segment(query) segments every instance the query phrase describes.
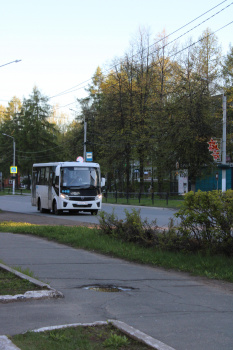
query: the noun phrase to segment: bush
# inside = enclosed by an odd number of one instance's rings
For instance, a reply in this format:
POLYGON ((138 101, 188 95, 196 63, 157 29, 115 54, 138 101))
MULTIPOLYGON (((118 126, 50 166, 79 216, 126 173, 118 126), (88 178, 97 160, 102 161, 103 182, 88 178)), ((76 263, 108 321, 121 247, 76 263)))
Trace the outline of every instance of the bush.
POLYGON ((187 193, 185 196, 183 208, 179 210, 176 216, 181 219, 179 230, 180 234, 187 239, 191 239, 196 241, 199 250, 208 250, 215 253, 223 253, 229 255, 233 255, 233 237, 232 233, 233 221, 233 190, 229 190, 225 192, 217 191, 204 192, 200 191, 196 193, 192 192, 187 193))
POLYGON ((146 220, 142 221, 140 214, 140 210, 132 209, 132 212, 130 213, 125 209, 126 218, 125 221, 119 220, 115 215, 113 210, 112 214, 108 214, 102 210, 100 213, 99 222, 99 226, 101 230, 104 234, 110 235, 114 237, 123 241, 135 243, 145 247, 154 247, 159 250, 176 251, 185 251, 195 250, 193 240, 188 239, 183 237, 175 227, 172 218, 169 224, 168 230, 161 229, 157 225, 156 220, 154 220, 150 223, 146 220))
POLYGON ((179 226, 175 227, 172 218, 166 231, 157 226, 156 219, 150 223, 146 220, 142 221, 140 214, 140 210, 133 209, 130 214, 125 208, 126 220, 120 220, 116 217, 113 210, 112 214, 108 214, 103 211, 100 212, 99 221, 100 228, 104 234, 110 235, 123 241, 136 243, 146 247, 154 247, 160 250, 190 252, 199 252, 215 254, 224 254, 229 256, 233 256, 233 191, 229 190, 223 193, 219 191, 203 192, 199 191, 196 193, 190 192, 185 195, 183 208, 179 210, 175 216, 181 220, 179 226))
POLYGON ((119 219, 115 216, 114 209, 111 215, 103 211, 100 212, 99 217, 99 226, 103 233, 119 238, 123 241, 136 243, 141 244, 145 246, 154 246, 157 240, 157 236, 160 231, 157 225, 155 219, 150 225, 147 220, 142 221, 140 214, 140 210, 131 209, 133 210, 130 214, 125 208, 126 220, 124 221, 119 219))

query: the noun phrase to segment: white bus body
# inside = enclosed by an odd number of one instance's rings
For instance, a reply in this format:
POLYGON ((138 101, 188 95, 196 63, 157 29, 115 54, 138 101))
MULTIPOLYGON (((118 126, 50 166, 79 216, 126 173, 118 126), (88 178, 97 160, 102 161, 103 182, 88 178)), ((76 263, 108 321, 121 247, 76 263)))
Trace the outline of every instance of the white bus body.
POLYGON ((64 211, 77 212, 82 211, 89 212, 94 215, 101 209, 102 201, 101 187, 105 186, 105 179, 101 179, 99 164, 88 162, 55 162, 53 163, 43 163, 33 164, 32 175, 32 193, 31 202, 33 206, 37 206, 37 208, 40 212, 51 211, 57 215, 64 211))

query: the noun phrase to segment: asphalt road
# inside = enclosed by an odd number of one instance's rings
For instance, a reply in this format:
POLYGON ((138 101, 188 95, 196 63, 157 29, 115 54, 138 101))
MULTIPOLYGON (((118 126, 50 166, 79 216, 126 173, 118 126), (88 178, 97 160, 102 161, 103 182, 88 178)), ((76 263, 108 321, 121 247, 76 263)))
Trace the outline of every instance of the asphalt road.
MULTIPOLYGON (((106 212, 111 214, 114 209, 115 215, 120 219, 125 219, 125 214, 124 210, 127 209, 130 213, 132 208, 140 209, 140 214, 143 220, 147 218, 149 223, 156 219, 158 226, 163 227, 167 227, 170 218, 174 218, 175 210, 163 208, 139 207, 132 206, 126 205, 103 204, 102 209, 106 212)), ((0 196, 0 210, 10 211, 27 214, 33 214, 44 217, 56 217, 55 215, 46 213, 42 213, 38 212, 36 207, 31 206, 31 197, 26 195, 11 195, 7 196, 0 196)), ((88 213, 81 213, 77 215, 66 213, 64 213, 58 217, 60 219, 80 222, 78 221, 89 223, 96 224, 100 223, 97 216, 93 216, 88 213)))

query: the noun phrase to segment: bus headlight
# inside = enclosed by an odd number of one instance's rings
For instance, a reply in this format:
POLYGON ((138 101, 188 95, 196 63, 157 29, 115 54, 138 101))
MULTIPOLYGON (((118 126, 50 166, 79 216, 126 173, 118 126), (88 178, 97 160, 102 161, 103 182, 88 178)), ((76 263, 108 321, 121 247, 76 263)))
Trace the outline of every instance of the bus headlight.
POLYGON ((61 193, 63 194, 60 194, 60 197, 63 199, 69 200, 69 196, 65 194, 61 193))
POLYGON ((98 194, 95 198, 95 200, 101 200, 102 198, 102 194, 98 194))

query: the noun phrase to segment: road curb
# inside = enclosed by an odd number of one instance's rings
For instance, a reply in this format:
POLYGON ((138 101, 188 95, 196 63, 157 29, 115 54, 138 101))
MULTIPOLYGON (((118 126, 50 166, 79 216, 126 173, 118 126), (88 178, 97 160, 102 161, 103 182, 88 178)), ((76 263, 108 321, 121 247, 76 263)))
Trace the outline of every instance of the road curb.
MULTIPOLYGON (((64 297, 63 293, 60 292, 54 289, 47 284, 40 281, 36 279, 22 273, 16 270, 1 263, 0 264, 0 268, 1 268, 16 275, 21 278, 27 280, 32 283, 42 288, 46 288, 46 290, 30 291, 28 291, 23 294, 11 295, 0 295, 0 303, 6 303, 16 301, 23 301, 31 299, 35 299, 56 298, 62 298, 64 297)), ((1 346, 0 349, 1 350, 1 346)))
POLYGON ((155 349, 160 350, 175 350, 175 349, 148 335, 121 321, 113 320, 109 320, 110 323, 124 333, 132 338, 142 342, 150 346, 155 349))
MULTIPOLYGON (((110 320, 106 321, 97 321, 93 323, 77 323, 64 325, 60 325, 47 327, 44 327, 37 329, 31 331, 36 333, 61 329, 72 327, 76 327, 80 326, 84 327, 93 326, 97 326, 106 325, 110 323, 114 327, 118 329, 130 337, 145 344, 149 346, 153 349, 160 350, 175 350, 175 349, 148 335, 121 321, 114 320, 110 320)), ((21 350, 17 347, 5 336, 0 336, 0 350, 21 350)))

